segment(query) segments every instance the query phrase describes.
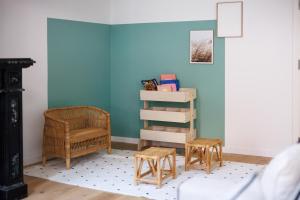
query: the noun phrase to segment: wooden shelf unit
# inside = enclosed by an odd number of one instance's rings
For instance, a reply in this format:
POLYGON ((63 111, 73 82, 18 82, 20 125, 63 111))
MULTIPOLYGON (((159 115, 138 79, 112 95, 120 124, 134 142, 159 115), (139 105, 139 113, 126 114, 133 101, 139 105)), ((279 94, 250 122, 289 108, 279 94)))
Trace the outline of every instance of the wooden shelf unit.
POLYGON ((140 111, 140 119, 144 121, 144 127, 140 131, 140 136, 139 151, 144 145, 145 147, 147 141, 154 141, 163 142, 184 144, 189 141, 193 140, 196 136, 196 130, 194 127, 194 121, 196 118, 196 110, 194 107, 194 101, 196 98, 196 89, 192 88, 182 88, 176 92, 168 92, 154 91, 140 90, 140 100, 144 101, 144 107, 140 111), (189 103, 189 108, 160 107, 150 107, 149 104, 150 101, 159 102, 170 102, 189 103), (189 123, 189 128, 170 127, 162 126, 149 126, 149 121, 173 122, 176 123, 189 123))

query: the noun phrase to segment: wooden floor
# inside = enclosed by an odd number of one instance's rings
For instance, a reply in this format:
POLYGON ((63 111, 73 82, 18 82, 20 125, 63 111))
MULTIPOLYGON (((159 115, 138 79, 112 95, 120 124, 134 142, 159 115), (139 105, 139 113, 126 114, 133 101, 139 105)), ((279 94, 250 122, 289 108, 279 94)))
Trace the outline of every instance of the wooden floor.
MULTIPOLYGON (((79 187, 55 182, 43 179, 27 176, 25 176, 25 182, 28 184, 29 196, 26 200, 72 200, 76 199, 83 200, 138 200, 143 200, 146 198, 141 198, 110 193, 101 191, 84 188, 79 187)), ((267 164, 272 158, 243 155, 233 154, 223 154, 224 160, 231 161, 250 163, 257 164, 267 164)), ((113 148, 118 149, 123 149, 136 150, 137 146, 133 144, 113 143, 113 148)))
POLYGON ((122 195, 95 190, 84 188, 79 187, 55 182, 43 179, 27 176, 25 176, 25 182, 28 184, 29 196, 26 200, 83 200, 143 200, 146 198, 141 198, 129 196, 122 195))

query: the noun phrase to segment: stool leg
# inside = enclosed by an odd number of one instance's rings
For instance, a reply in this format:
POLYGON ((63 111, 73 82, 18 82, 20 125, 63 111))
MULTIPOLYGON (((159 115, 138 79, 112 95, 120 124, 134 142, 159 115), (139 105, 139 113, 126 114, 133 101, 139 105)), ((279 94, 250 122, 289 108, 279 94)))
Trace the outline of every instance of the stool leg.
POLYGON ((159 157, 156 161, 157 165, 157 182, 158 188, 161 188, 161 180, 162 182, 161 177, 162 179, 161 172, 160 159, 159 157))
POLYGON ((154 172, 151 166, 151 164, 149 160, 147 160, 148 166, 151 172, 151 175, 154 176, 154 172))
POLYGON ((201 165, 204 161, 205 157, 205 148, 201 147, 201 165))
POLYGON ((144 162, 144 158, 140 158, 140 160, 138 169, 138 173, 137 176, 139 180, 141 177, 143 164, 144 162))
POLYGON ((213 152, 215 149, 216 155, 216 161, 220 161, 220 158, 218 149, 218 145, 214 145, 216 146, 213 146, 213 152))
POLYGON ((186 143, 185 148, 185 171, 189 170, 188 169, 188 146, 186 143))
POLYGON ((173 179, 177 178, 176 177, 176 152, 174 152, 172 156, 173 158, 173 162, 172 165, 173 163, 172 169, 172 174, 173 172, 172 176, 173 174, 173 179))
POLYGON ((190 146, 189 149, 188 154, 189 152, 188 161, 188 168, 189 170, 192 165, 192 158, 195 150, 193 146, 190 146))
POLYGON ((152 159, 151 163, 153 166, 153 168, 156 175, 157 170, 156 172, 157 166, 156 168, 157 163, 156 165, 155 160, 152 159))
POLYGON ((134 184, 137 185, 137 180, 138 166, 138 159, 136 156, 134 159, 134 165, 135 169, 133 170, 135 170, 134 173, 135 171, 134 176, 134 184))
POLYGON ((219 146, 220 162, 220 168, 223 164, 223 160, 222 151, 222 142, 219 146))
POLYGON ((206 163, 207 161, 206 165, 207 169, 206 170, 208 174, 210 174, 211 166, 211 158, 210 151, 209 147, 206 147, 206 163))
POLYGON ((199 147, 197 149, 199 164, 201 165, 202 161, 202 149, 203 148, 199 147))
POLYGON ((149 168, 151 169, 152 176, 155 176, 156 172, 155 168, 153 163, 155 162, 151 159, 152 160, 148 161, 149 168))
POLYGON ((164 169, 165 171, 165 164, 167 159, 169 159, 168 155, 167 157, 166 155, 163 159, 163 163, 161 168, 163 172, 164 169))
POLYGON ((186 164, 186 169, 184 170, 188 171, 190 167, 191 158, 192 156, 191 157, 192 151, 192 147, 190 146, 188 146, 187 149, 186 164))

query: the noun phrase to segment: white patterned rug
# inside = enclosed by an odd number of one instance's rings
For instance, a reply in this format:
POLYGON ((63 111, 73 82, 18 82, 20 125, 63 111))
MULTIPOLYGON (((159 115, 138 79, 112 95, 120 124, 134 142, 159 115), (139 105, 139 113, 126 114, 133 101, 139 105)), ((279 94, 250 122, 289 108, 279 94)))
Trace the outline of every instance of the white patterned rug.
POLYGON ((265 166, 259 165, 242 163, 225 161, 223 167, 214 169, 210 175, 206 174, 206 172, 202 170, 192 170, 185 172, 184 169, 184 156, 177 156, 177 178, 173 180, 171 178, 164 181, 161 188, 157 189, 155 185, 145 184, 141 183, 136 186, 133 183, 133 176, 134 172, 133 157, 134 151, 115 150, 109 155, 104 152, 97 154, 93 154, 72 160, 72 167, 70 170, 66 170, 64 160, 58 159, 48 161, 46 167, 39 165, 35 165, 24 169, 26 175, 42 178, 62 183, 99 190, 104 191, 128 195, 145 197, 150 199, 165 200, 176 200, 177 188, 182 182, 192 177, 197 176, 203 179, 212 179, 219 180, 228 179, 235 183, 239 182, 246 178, 255 172, 260 170, 265 166))

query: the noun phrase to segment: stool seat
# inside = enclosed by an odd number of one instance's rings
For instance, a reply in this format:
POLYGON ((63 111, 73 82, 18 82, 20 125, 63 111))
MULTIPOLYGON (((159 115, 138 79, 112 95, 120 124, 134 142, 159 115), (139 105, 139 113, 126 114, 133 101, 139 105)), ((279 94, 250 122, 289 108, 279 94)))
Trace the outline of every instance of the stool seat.
POLYGON ((142 157, 155 158, 159 157, 160 158, 165 157, 165 156, 173 154, 176 150, 172 148, 167 148, 155 147, 151 147, 147 149, 146 150, 135 153, 135 156, 142 157))
POLYGON ((187 171, 194 164, 198 162, 199 162, 200 166, 201 164, 205 164, 205 167, 208 174, 211 172, 211 160, 213 159, 213 155, 214 151, 215 150, 217 158, 217 161, 219 161, 219 165, 222 166, 222 140, 217 138, 215 139, 202 138, 198 138, 185 144, 185 170, 187 171), (197 159, 192 160, 193 154, 197 154, 197 159))
POLYGON ((172 148, 151 147, 151 148, 146 149, 146 150, 135 153, 134 157, 135 163, 135 168, 134 181, 136 185, 139 182, 144 182, 148 183, 157 184, 159 188, 160 187, 163 180, 171 176, 172 176, 174 180, 176 177, 176 149, 172 148), (149 168, 146 172, 142 172, 144 162, 146 162, 147 163, 149 168), (152 176, 152 178, 147 177, 150 173, 152 176), (169 167, 169 168, 166 167, 166 163, 168 163, 169 167))
POLYGON ((212 146, 217 145, 223 142, 222 141, 221 139, 215 139, 201 138, 201 139, 199 138, 197 139, 196 139, 187 143, 188 145, 197 146, 212 146))

